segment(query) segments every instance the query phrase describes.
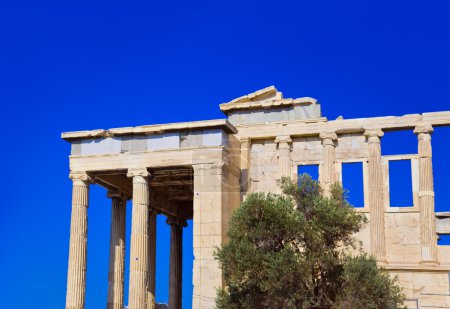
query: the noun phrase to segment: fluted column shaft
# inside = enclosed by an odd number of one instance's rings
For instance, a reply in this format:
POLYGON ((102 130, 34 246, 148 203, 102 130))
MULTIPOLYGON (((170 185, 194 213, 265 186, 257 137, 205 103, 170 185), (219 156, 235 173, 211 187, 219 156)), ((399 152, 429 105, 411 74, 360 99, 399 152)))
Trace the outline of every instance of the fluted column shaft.
POLYGON ((283 135, 284 136, 279 136, 275 139, 275 143, 279 144, 278 145, 279 165, 279 176, 281 177, 285 176, 287 177, 291 177, 291 166, 290 149, 292 141, 293 140, 289 137, 291 136, 283 135))
POLYGON ((176 218, 168 218, 167 223, 171 225, 170 244, 170 263, 169 286, 169 309, 181 309, 182 307, 181 303, 182 297, 182 230, 185 225, 183 221, 176 218))
POLYGON ((368 162, 369 184, 369 197, 370 219, 371 249, 372 253, 377 259, 378 263, 387 263, 386 258, 385 229, 384 190, 381 157, 381 149, 380 138, 385 134, 380 130, 366 130, 365 135, 368 141, 369 155, 368 162))
POLYGON ((153 210, 151 212, 150 210, 149 229, 149 278, 148 301, 148 309, 155 309, 155 296, 156 283, 155 279, 156 267, 156 226, 157 212, 153 210))
POLYGON ((433 181, 432 156, 431 135, 434 131, 431 125, 427 125, 423 124, 416 127, 414 133, 418 135, 418 149, 419 171, 419 199, 420 221, 422 263, 436 264, 438 260, 437 255, 437 243, 435 215, 434 186, 433 181))
POLYGON ((335 163, 336 158, 335 151, 337 136, 334 132, 326 132, 324 133, 320 133, 320 138, 322 139, 323 149, 323 168, 321 177, 322 185, 325 195, 328 196, 330 195, 331 185, 337 181, 337 177, 335 163))
POLYGON ((129 286, 129 290, 128 309, 146 309, 147 306, 149 255, 149 190, 147 178, 150 174, 145 170, 128 170, 128 177, 132 177, 133 181, 132 223, 131 230, 130 263, 129 286))
POLYGON ((86 274, 87 248, 87 213, 89 198, 89 183, 90 179, 87 173, 71 173, 70 176, 73 182, 72 203, 69 258, 68 269, 66 304, 66 309, 83 309, 85 304, 86 274))
POLYGON ((108 196, 111 200, 112 204, 111 215, 110 240, 109 272, 108 275, 108 288, 107 309, 124 309, 124 280, 125 258, 125 230, 126 208, 126 199, 119 191, 109 191, 108 196))

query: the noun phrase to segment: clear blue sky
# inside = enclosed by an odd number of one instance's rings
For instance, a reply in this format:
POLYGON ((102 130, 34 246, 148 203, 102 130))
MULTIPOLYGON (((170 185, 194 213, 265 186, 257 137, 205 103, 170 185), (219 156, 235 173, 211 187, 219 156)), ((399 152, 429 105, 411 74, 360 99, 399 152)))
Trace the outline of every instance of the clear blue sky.
MULTIPOLYGON (((450 110, 450 9, 448 1, 209 1, 107 1, 43 1, 4 1, 0 6, 0 93, 2 138, 0 156, 2 167, 1 187, 3 191, 0 218, 0 308, 62 309, 65 302, 71 195, 71 182, 68 178, 69 144, 60 139, 60 133, 66 131, 221 118, 219 103, 273 84, 288 97, 310 96, 319 99, 325 116, 332 119, 342 114, 345 118, 391 115, 450 110)), ((106 303, 110 205, 103 188, 93 186, 89 214, 89 245, 87 309, 103 308, 106 303)), ((450 210, 450 180, 445 177, 449 174, 450 128, 437 129, 433 137, 437 210, 450 210)), ((158 229, 158 301, 167 301, 168 253, 168 229, 160 219, 158 229)), ((410 133, 387 134, 383 142, 383 153, 408 153, 416 151, 416 137, 410 133)), ((187 249, 185 256, 185 309, 190 307, 190 274, 192 256, 187 249)), ((188 228, 185 241, 187 247, 191 246, 192 234, 188 228)))

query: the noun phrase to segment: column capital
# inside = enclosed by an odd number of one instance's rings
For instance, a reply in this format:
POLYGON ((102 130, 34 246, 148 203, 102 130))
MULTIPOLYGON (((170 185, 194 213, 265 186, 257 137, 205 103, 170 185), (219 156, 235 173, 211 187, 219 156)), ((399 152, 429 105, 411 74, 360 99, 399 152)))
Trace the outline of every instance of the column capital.
POLYGON ((364 135, 368 140, 369 143, 378 143, 380 142, 380 138, 384 136, 384 132, 380 129, 366 129, 364 133, 364 135))
POLYGON ((145 177, 149 177, 150 176, 150 172, 145 168, 129 168, 127 172, 127 177, 131 178, 137 176, 145 177))
POLYGON ((322 132, 319 134, 319 138, 322 140, 322 144, 324 145, 328 145, 335 146, 335 142, 339 139, 338 138, 337 134, 333 131, 328 131, 330 132, 322 132))
POLYGON ((420 124, 416 126, 413 132, 418 135, 423 133, 426 134, 432 134, 434 131, 433 127, 429 124, 420 124))
POLYGON ((380 129, 366 129, 364 132, 364 136, 369 137, 378 137, 380 138, 384 136, 384 132, 380 129))
POLYGON ((275 143, 279 144, 283 144, 284 143, 288 144, 292 143, 292 140, 290 136, 288 135, 279 135, 281 136, 277 136, 275 140, 275 143))
POLYGON ((338 138, 337 134, 333 131, 329 131, 327 132, 323 132, 319 133, 319 137, 323 140, 326 139, 330 139, 334 141, 338 139, 338 138))
POLYGON ((182 227, 186 227, 187 225, 186 220, 183 219, 178 217, 170 216, 169 216, 166 221, 167 224, 173 226, 173 225, 182 227))
POLYGON ((89 182, 93 183, 94 181, 93 177, 92 177, 86 173, 88 172, 82 171, 71 171, 69 174, 69 178, 73 181, 78 181, 89 182))
POLYGON ((249 145, 251 142, 251 138, 249 137, 243 137, 245 138, 241 138, 240 141, 241 145, 244 146, 249 146, 249 145))
POLYGON ((128 197, 123 193, 119 190, 115 189, 109 189, 107 192, 107 197, 109 198, 113 198, 128 199, 128 197))

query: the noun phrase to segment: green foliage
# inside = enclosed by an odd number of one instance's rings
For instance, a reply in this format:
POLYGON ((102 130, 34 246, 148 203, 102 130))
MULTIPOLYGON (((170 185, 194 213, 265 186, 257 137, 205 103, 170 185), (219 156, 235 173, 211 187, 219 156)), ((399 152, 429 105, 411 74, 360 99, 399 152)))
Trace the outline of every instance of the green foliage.
POLYGON ((325 198, 319 184, 307 175, 301 175, 298 183, 294 183, 287 178, 280 179, 279 183, 283 191, 283 195, 258 193, 250 194, 233 214, 228 233, 229 241, 216 251, 216 257, 223 272, 226 285, 226 289, 218 291, 216 304, 219 309, 276 308, 402 308, 403 296, 400 289, 396 284, 396 279, 391 279, 385 270, 377 268, 375 260, 358 250, 360 244, 351 236, 362 228, 367 221, 364 215, 357 212, 347 202, 346 192, 337 184, 332 186, 330 196, 325 198))
POLYGON ((365 309, 388 308, 406 308, 403 304, 404 300, 404 296, 399 286, 397 285, 396 278, 392 279, 384 269, 379 269, 374 258, 364 254, 354 257, 349 257, 344 266, 344 284, 338 297, 335 307, 345 309, 365 309))

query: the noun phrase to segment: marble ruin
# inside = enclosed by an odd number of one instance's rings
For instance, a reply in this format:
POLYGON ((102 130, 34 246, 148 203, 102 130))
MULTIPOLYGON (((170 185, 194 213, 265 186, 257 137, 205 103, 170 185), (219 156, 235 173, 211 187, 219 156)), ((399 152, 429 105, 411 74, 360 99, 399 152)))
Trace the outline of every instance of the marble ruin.
POLYGON ((248 193, 257 191, 278 192, 276 180, 282 176, 297 177, 299 166, 312 165, 318 167, 319 179, 326 193, 331 183, 342 180, 344 163, 361 162, 364 203, 356 210, 365 213, 371 223, 357 235, 363 242, 364 249, 376 256, 379 263, 398 276, 408 300, 408 308, 450 308, 449 280, 450 262, 450 246, 438 246, 438 235, 450 234, 450 213, 435 213, 434 200, 431 136, 435 126, 450 126, 450 111, 385 117, 328 120, 322 116, 320 104, 312 98, 287 99, 272 86, 219 105, 227 119, 130 127, 62 133, 62 138, 71 143, 70 172, 73 188, 66 309, 83 309, 85 301, 87 245, 87 215, 89 203, 89 186, 94 183, 106 188, 111 202, 111 227, 107 309, 124 309, 124 268, 125 254, 130 254, 128 309, 155 309, 156 229, 156 214, 165 215, 171 228, 170 243, 170 282, 169 309, 181 309, 182 232, 187 220, 192 219, 194 244, 193 289, 193 309, 213 308, 217 289, 223 285, 221 271, 213 257, 214 248, 226 240, 226 233, 231 213, 248 193), (411 168, 413 203, 408 207, 397 207, 389 203, 389 161, 409 160, 411 168), (381 155, 383 133, 397 130, 411 130, 417 135, 418 143, 417 154, 381 155), (130 253, 125 252, 125 206, 127 200, 132 200, 132 220, 130 253))

